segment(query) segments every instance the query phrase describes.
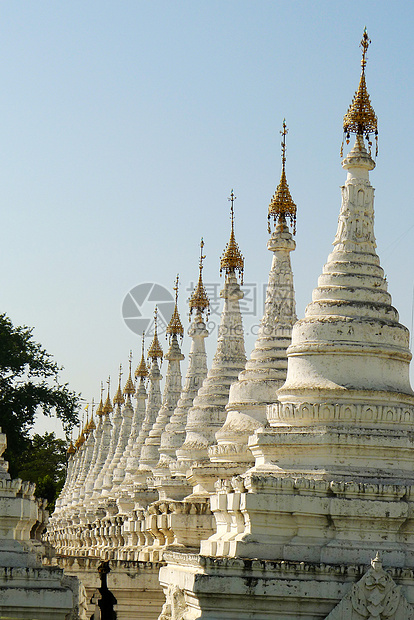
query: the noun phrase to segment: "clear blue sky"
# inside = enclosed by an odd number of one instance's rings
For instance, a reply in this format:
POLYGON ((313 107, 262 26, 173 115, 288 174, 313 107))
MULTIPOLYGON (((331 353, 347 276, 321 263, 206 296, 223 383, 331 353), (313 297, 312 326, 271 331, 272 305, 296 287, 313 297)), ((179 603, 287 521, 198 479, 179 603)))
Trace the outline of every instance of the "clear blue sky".
MULTIPOLYGON (((197 276, 199 237, 205 238, 205 281, 218 284, 219 257, 230 235, 227 197, 232 187, 236 195, 236 236, 246 260, 245 279, 262 290, 272 260, 267 248, 266 209, 280 177, 280 126, 285 116, 289 127, 287 173, 292 195, 298 206, 297 248, 293 258, 298 317, 302 316, 334 238, 344 175, 339 159, 343 116, 357 87, 360 70, 360 41, 364 25, 373 41, 368 53, 367 84, 379 122, 380 153, 371 179, 376 191, 376 231, 379 253, 401 321, 411 327, 414 222, 412 172, 414 141, 413 88, 414 6, 407 2, 243 1, 77 1, 65 2, 4 2, 0 4, 0 107, 1 309, 16 323, 35 327, 34 335, 65 368, 63 378, 88 399, 99 396, 99 383, 126 361, 131 347, 138 356, 140 341, 123 323, 121 305, 129 289, 142 282, 156 282, 171 288, 177 272, 181 278, 180 310, 186 322, 186 288, 197 276)), ((248 354, 254 342, 251 335, 245 344, 248 354)), ((215 344, 211 336, 209 346, 210 360, 215 344)), ((255 318, 246 318, 247 332, 255 318)))

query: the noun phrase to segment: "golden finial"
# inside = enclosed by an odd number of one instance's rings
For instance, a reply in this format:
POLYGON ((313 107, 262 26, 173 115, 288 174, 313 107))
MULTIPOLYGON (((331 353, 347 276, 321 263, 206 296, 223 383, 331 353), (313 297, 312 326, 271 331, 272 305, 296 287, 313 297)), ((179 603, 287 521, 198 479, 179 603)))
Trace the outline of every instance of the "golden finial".
POLYGON ((163 352, 161 346, 159 342, 157 331, 157 323, 158 309, 156 305, 154 313, 154 335, 153 340, 147 354, 149 358, 154 360, 158 358, 162 360, 163 356, 163 352))
POLYGON ((220 261, 220 276, 224 270, 226 274, 233 273, 237 270, 241 278, 241 284, 243 284, 244 258, 240 251, 234 235, 234 200, 236 199, 232 188, 230 197, 228 199, 231 203, 231 230, 230 239, 225 249, 220 261))
POLYGON ((127 381, 125 385, 123 393, 128 396, 130 396, 134 394, 135 393, 135 389, 131 374, 132 372, 132 359, 133 355, 131 349, 129 357, 129 373, 127 381))
POLYGON ((88 426, 89 431, 92 431, 96 429, 96 427, 93 416, 95 405, 94 398, 92 398, 91 407, 91 418, 89 423, 88 426))
POLYGON ((192 295, 189 301, 190 310, 189 314, 189 318, 191 321, 191 315, 194 309, 200 316, 203 311, 207 310, 207 319, 209 314, 210 304, 208 296, 202 280, 203 261, 206 257, 203 253, 204 242, 202 237, 201 239, 200 246, 199 275, 198 284, 194 290, 192 295))
POLYGON ((105 403, 103 407, 103 413, 107 415, 111 413, 112 413, 113 409, 110 397, 110 375, 107 380, 107 386, 108 384, 107 393, 107 397, 105 403))
POLYGON ((72 439, 71 440, 69 446, 67 450, 67 454, 70 455, 72 455, 76 453, 76 450, 73 444, 72 439))
POLYGON ((184 334, 184 330, 181 322, 178 310, 178 294, 179 286, 178 288, 179 280, 179 275, 177 274, 175 285, 173 289, 175 292, 175 305, 173 313, 170 321, 167 327, 166 332, 166 337, 176 335, 181 337, 182 340, 184 334))
POLYGON ((372 144, 370 135, 374 133, 376 142, 376 156, 378 153, 378 136, 377 117, 370 102, 365 79, 366 55, 370 42, 368 35, 365 27, 360 46, 362 50, 362 57, 361 64, 362 70, 359 85, 352 102, 349 107, 347 112, 344 117, 343 125, 344 135, 341 148, 341 158, 343 155, 343 149, 344 139, 348 145, 351 133, 366 139, 368 144, 370 155, 372 144))
POLYGON ((80 437, 80 426, 78 432, 78 437, 75 441, 74 445, 77 450, 80 446, 80 441, 79 443, 80 437))
POLYGON ((122 392, 121 384, 122 370, 122 364, 120 364, 119 369, 119 380, 118 387, 117 391, 113 400, 113 404, 122 405, 125 403, 124 398, 122 392))
POLYGON ((288 131, 285 119, 283 119, 282 132, 281 130, 282 140, 281 144, 282 150, 282 171, 280 181, 270 203, 268 213, 268 232, 271 233, 271 229, 270 222, 272 218, 275 226, 280 222, 281 223, 286 222, 286 218, 288 218, 293 229, 293 234, 296 234, 296 205, 292 199, 286 177, 285 167, 286 165, 286 136, 288 131))
POLYGON ((100 395, 100 401, 96 411, 96 415, 98 416, 102 416, 104 414, 103 407, 103 394, 104 390, 103 383, 101 380, 100 395))
POLYGON ((145 336, 145 332, 143 332, 142 337, 142 355, 140 363, 135 372, 135 378, 144 378, 148 376, 148 369, 145 361, 144 348, 145 336))
POLYGON ((83 429, 84 423, 84 416, 82 412, 82 419, 79 426, 78 431, 78 437, 76 441, 75 442, 75 448, 79 449, 83 444, 85 440, 83 429))
POLYGON ((83 432, 87 438, 90 432, 89 427, 89 403, 85 406, 84 410, 86 411, 86 422, 83 426, 83 432))

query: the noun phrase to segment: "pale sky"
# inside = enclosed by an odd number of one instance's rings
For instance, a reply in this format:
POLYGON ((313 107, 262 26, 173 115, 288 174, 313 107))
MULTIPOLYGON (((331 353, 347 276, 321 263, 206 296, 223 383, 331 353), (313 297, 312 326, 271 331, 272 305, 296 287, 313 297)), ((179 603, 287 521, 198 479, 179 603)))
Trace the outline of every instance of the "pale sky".
MULTIPOLYGON (((367 85, 379 122, 379 156, 370 180, 376 189, 376 233, 379 253, 402 323, 412 327, 414 219, 412 177, 414 125, 413 105, 414 7, 410 2, 242 1, 77 1, 65 2, 4 2, 0 4, 0 115, 0 200, 3 216, 0 230, 1 272, 1 309, 16 323, 35 327, 34 336, 65 368, 62 377, 88 400, 99 397, 99 384, 110 374, 115 382, 120 361, 126 366, 130 348, 138 358, 141 340, 125 325, 120 308, 129 290, 146 281, 171 289, 177 272, 181 275, 180 310, 186 327, 188 287, 197 277, 200 236, 205 239, 205 282, 219 289, 219 258, 229 237, 229 193, 235 188, 236 236, 245 258, 245 280, 255 288, 259 307, 272 258, 267 249, 267 208, 280 176, 280 127, 285 116, 289 131, 287 139, 287 177, 297 208, 297 248, 292 257, 298 317, 302 317, 334 239, 340 203, 340 185, 346 180, 339 154, 342 137, 342 120, 359 82, 361 53, 359 47, 364 25, 373 43, 368 50, 367 85)), ((251 332, 262 314, 245 316, 247 355, 255 342, 251 332)), ((215 348, 214 333, 208 343, 209 363, 215 348)), ((187 355, 190 340, 186 338, 182 347, 187 355)))

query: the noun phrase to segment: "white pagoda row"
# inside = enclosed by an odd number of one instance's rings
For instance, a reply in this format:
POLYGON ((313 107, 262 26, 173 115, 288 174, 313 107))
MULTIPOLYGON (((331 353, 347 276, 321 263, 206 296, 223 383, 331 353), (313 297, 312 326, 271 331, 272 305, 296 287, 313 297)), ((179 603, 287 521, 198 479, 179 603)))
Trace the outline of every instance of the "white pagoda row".
POLYGON ((414 620, 414 502, 410 501, 414 478, 414 394, 409 383, 409 335, 391 301, 375 246, 373 191, 368 174, 376 167, 372 154, 372 137, 377 138, 377 120, 368 95, 365 78, 368 36, 365 30, 362 41, 362 70, 358 89, 343 121, 347 145, 354 134, 355 142, 341 164, 347 174, 334 244, 302 320, 297 320, 290 255, 295 248, 296 209, 286 179, 286 123, 282 131, 282 175, 269 207, 269 249, 272 254, 264 314, 254 349, 246 361, 240 305, 244 260, 235 238, 232 192, 230 239, 221 258, 223 307, 216 351, 209 369, 204 348, 208 302, 202 279, 203 243, 201 249, 198 283, 189 303, 193 316, 188 334, 192 340, 186 376, 182 384, 180 340, 184 333, 177 304, 167 329, 169 348, 164 357, 156 331, 146 359, 144 353, 133 378, 131 368, 123 391, 120 384, 112 403, 109 392, 69 453, 67 480, 48 526, 47 539, 54 547, 58 564, 80 578, 89 593, 96 587, 96 565, 103 559, 111 561, 111 588, 118 601, 118 620, 152 619, 167 620, 313 620, 414 620), (165 389, 160 392, 160 360, 167 359, 165 389))

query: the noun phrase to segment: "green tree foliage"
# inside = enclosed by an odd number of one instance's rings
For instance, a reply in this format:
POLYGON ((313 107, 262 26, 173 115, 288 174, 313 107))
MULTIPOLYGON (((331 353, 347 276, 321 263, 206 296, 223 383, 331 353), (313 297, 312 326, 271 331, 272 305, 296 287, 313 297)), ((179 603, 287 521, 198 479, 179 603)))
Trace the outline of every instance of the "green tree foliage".
POLYGON ((26 449, 20 454, 16 458, 15 464, 20 478, 36 483, 36 496, 43 498, 48 500, 48 508, 51 512, 54 508, 55 502, 63 486, 65 480, 66 466, 66 442, 60 438, 56 438, 54 433, 46 433, 42 436, 35 433, 26 449))
POLYGON ((7 437, 8 446, 4 456, 9 462, 9 470, 12 476, 31 480, 39 484, 38 495, 43 486, 46 492, 47 484, 57 484, 63 461, 58 466, 55 457, 59 454, 62 459, 61 446, 53 434, 47 434, 43 437, 37 436, 31 438, 30 434, 37 413, 41 412, 46 415, 55 415, 61 420, 66 433, 78 422, 79 396, 59 381, 60 368, 49 353, 44 350, 41 345, 34 341, 31 327, 15 327, 5 314, 0 314, 0 426, 7 437), (35 458, 34 452, 38 448, 43 455, 45 465, 49 464, 48 471, 39 471, 39 478, 34 480, 34 475, 28 476, 31 463, 35 458), (58 472, 53 471, 53 467, 58 467, 58 472))

